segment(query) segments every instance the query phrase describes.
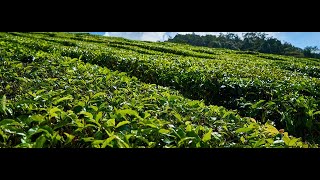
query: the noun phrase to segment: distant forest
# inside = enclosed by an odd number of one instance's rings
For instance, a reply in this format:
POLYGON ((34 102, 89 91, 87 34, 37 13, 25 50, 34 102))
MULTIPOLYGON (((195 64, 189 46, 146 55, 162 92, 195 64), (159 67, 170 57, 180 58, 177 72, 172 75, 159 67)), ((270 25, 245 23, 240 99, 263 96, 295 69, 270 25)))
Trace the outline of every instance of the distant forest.
POLYGON ((173 38, 169 38, 167 41, 169 42, 191 44, 190 45, 210 47, 215 48, 225 48, 235 50, 254 51, 263 53, 267 53, 300 57, 316 58, 320 59, 320 55, 319 50, 317 46, 308 46, 303 49, 294 46, 287 42, 282 43, 281 41, 273 37, 268 37, 267 33, 255 32, 248 33, 244 33, 241 39, 237 34, 231 33, 224 34, 220 33, 218 36, 214 35, 208 35, 202 36, 194 34, 196 33, 188 34, 184 35, 178 34, 173 38))

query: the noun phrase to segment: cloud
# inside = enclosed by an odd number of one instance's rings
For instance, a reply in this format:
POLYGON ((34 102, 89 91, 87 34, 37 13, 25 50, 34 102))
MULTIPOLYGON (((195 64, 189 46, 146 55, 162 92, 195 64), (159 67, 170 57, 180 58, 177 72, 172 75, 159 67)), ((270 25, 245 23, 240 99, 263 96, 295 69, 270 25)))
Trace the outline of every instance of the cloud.
POLYGON ((141 36, 142 37, 144 32, 105 32, 104 36, 122 37, 125 38, 135 40, 141 40, 141 36))
POLYGON ((166 34, 166 32, 146 32, 142 34, 141 39, 141 40, 146 41, 162 41, 167 39, 169 37, 166 34))
POLYGON ((167 36, 166 32, 105 32, 104 36, 122 37, 125 38, 133 40, 151 41, 161 41, 169 39, 168 38, 168 34, 167 36))
MULTIPOLYGON (((169 37, 173 38, 176 34, 181 34, 183 35, 188 34, 192 34, 193 32, 105 32, 104 36, 122 37, 125 38, 133 40, 150 41, 163 41, 168 40, 169 37)), ((201 36, 208 35, 219 35, 220 33, 225 34, 227 34, 227 32, 194 32, 196 34, 201 36)), ((269 35, 267 36, 272 36, 276 38, 279 34, 279 32, 267 32, 265 33, 269 35)), ((247 32, 231 32, 235 34, 236 34, 240 37, 242 37, 242 34, 247 32)))

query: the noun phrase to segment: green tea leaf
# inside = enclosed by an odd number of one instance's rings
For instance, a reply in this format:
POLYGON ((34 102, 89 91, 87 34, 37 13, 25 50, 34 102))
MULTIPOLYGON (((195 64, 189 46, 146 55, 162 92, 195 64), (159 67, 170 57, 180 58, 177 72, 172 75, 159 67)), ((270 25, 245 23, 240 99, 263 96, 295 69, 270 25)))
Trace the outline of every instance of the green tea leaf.
POLYGON ((159 133, 163 134, 167 134, 171 131, 166 129, 161 129, 160 128, 159 133))
POLYGON ((88 107, 92 109, 95 111, 98 111, 98 107, 96 106, 91 105, 91 106, 88 107))
POLYGON ((46 138, 43 136, 41 136, 37 138, 36 141, 35 146, 33 147, 38 148, 42 148, 45 142, 46 142, 46 138))
POLYGON ((86 137, 88 138, 83 138, 81 139, 85 142, 90 142, 94 141, 94 138, 92 137, 86 137))
POLYGON ((125 118, 125 115, 128 115, 126 114, 131 115, 138 117, 140 119, 142 119, 139 115, 137 111, 130 109, 126 109, 122 110, 118 110, 115 112, 121 114, 121 116, 125 118))
POLYGON ((159 128, 155 125, 153 124, 148 123, 150 124, 144 124, 147 126, 153 128, 157 128, 155 129, 159 128))
POLYGON ((116 135, 117 143, 118 144, 120 148, 130 148, 130 146, 120 138, 117 136, 116 135))
POLYGON ((220 141, 222 136, 222 135, 217 132, 212 132, 211 134, 216 140, 220 141))
POLYGON ((45 117, 41 116, 43 115, 38 114, 37 115, 33 115, 28 118, 27 123, 27 124, 31 124, 30 123, 35 121, 36 122, 40 123, 45 121, 45 117))
POLYGON ((130 124, 130 121, 122 121, 118 123, 116 127, 117 128, 118 128, 126 124, 130 124))
POLYGON ((57 105, 58 104, 63 101, 69 100, 73 100, 73 99, 72 95, 68 95, 68 96, 61 98, 53 102, 53 104, 57 105))
POLYGON ((61 136, 56 132, 55 132, 52 138, 54 143, 56 143, 60 141, 60 143, 63 139, 62 136, 61 136))
POLYGON ((93 115, 89 112, 85 111, 82 111, 78 114, 81 115, 82 114, 86 116, 84 117, 88 117, 90 120, 93 119, 93 115))
POLYGON ((242 136, 241 136, 240 140, 244 145, 246 141, 244 137, 242 136))
POLYGON ((261 100, 251 106, 254 110, 255 109, 262 106, 262 105, 265 101, 266 100, 261 100))
POLYGON ((290 140, 289 136, 286 134, 284 136, 283 134, 282 140, 283 140, 285 144, 289 146, 290 140))
POLYGON ((8 115, 6 113, 6 95, 3 95, 1 102, 2 111, 6 114, 4 115, 8 115))
POLYGON ((37 95, 38 94, 33 93, 30 91, 29 90, 28 94, 35 98, 37 95))
POLYGON ((241 132, 245 133, 250 131, 253 129, 251 128, 240 128, 236 130, 236 133, 241 133, 241 132))
POLYGON ((192 127, 189 123, 186 128, 186 132, 188 132, 192 131, 192 127))
POLYGON ((279 134, 279 132, 274 126, 267 124, 265 124, 264 129, 265 127, 265 131, 271 135, 273 135, 273 136, 277 134, 279 134))
POLYGON ((178 143, 179 148, 183 143, 184 145, 185 140, 186 142, 187 140, 189 145, 193 140, 197 139, 194 137, 184 137, 186 138, 182 138, 178 143))
POLYGON ((76 137, 74 135, 66 133, 65 131, 64 133, 67 137, 66 144, 68 144, 72 142, 72 140, 76 137))
POLYGON ((114 127, 115 125, 115 119, 110 119, 108 120, 107 121, 107 126, 110 127, 114 127))
POLYGON ((182 121, 182 119, 181 115, 175 112, 174 115, 176 117, 178 121, 182 121))
POLYGON ((197 100, 193 101, 189 101, 187 104, 192 107, 194 108, 201 107, 199 105, 199 101, 195 101, 197 100))
POLYGON ((98 122, 102 117, 103 116, 102 112, 99 112, 96 116, 95 120, 98 122))
POLYGON ((20 77, 14 77, 17 79, 26 83, 28 83, 28 78, 22 77, 24 78, 20 77))
POLYGON ((104 140, 94 140, 92 143, 92 145, 99 145, 104 143, 104 140))
POLYGON ((0 126, 9 125, 22 125, 20 123, 12 119, 2 119, 4 120, 0 120, 0 126))
POLYGON ((87 104, 85 102, 81 101, 80 101, 76 104, 79 106, 83 107, 87 104))
POLYGON ((320 114, 320 111, 316 111, 316 112, 312 114, 315 115, 320 114))
POLYGON ((58 107, 54 107, 49 110, 49 114, 50 118, 52 117, 56 117, 59 116, 55 113, 57 112, 61 112, 61 111, 58 107))
POLYGON ((36 91, 36 95, 38 95, 42 93, 43 92, 48 91, 46 89, 43 89, 36 91))
POLYGON ((125 138, 126 142, 129 142, 129 139, 133 136, 135 135, 131 134, 128 134, 124 136, 126 137, 125 138))
POLYGON ((255 148, 259 147, 265 143, 265 141, 266 140, 262 139, 260 140, 259 140, 255 143, 253 147, 255 148))
POLYGON ((179 128, 176 129, 178 130, 172 129, 172 131, 175 135, 181 139, 185 138, 186 136, 186 132, 185 134, 184 130, 179 127, 179 128))
POLYGON ((4 88, 7 90, 9 90, 11 87, 9 84, 4 88))
POLYGON ((207 133, 203 135, 202 141, 205 142, 210 140, 211 138, 212 129, 211 127, 207 133))
POLYGON ((93 97, 92 95, 92 99, 94 99, 101 96, 105 96, 107 94, 104 92, 98 92, 100 93, 96 93, 93 97))
POLYGON ((295 146, 297 141, 300 139, 297 138, 293 138, 293 140, 292 138, 288 144, 288 146, 295 146))
POLYGON ((146 119, 150 117, 152 115, 150 113, 146 112, 144 114, 144 119, 146 119))
POLYGON ((269 138, 265 140, 270 144, 271 144, 275 141, 273 139, 269 138))
POLYGON ((105 148, 107 145, 111 147, 114 147, 109 143, 117 137, 114 135, 110 137, 105 140, 101 147, 101 148, 105 148))

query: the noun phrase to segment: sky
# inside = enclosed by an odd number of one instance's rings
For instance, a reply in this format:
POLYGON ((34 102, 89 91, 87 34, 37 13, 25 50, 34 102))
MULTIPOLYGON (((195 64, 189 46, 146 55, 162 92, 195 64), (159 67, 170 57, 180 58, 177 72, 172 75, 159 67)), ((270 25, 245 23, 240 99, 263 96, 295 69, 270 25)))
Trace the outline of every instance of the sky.
MULTIPOLYGON (((294 46, 304 49, 307 46, 316 46, 320 49, 320 32, 264 32, 268 35, 278 39, 283 42, 288 42, 294 46)), ((100 35, 107 36, 121 37, 129 39, 147 41, 164 41, 171 37, 173 38, 176 34, 189 34, 193 32, 89 32, 92 34, 96 34, 100 35)), ((195 34, 202 35, 210 34, 213 35, 219 35, 219 33, 227 33, 225 32, 195 32, 195 34)), ((241 37, 244 32, 231 32, 237 34, 241 37)))

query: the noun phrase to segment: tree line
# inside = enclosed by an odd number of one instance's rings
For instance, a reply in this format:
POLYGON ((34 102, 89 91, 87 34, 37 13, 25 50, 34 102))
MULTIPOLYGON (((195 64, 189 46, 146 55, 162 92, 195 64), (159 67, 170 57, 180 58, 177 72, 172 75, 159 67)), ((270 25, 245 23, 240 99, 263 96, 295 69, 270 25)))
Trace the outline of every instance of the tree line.
POLYGON ((231 33, 224 34, 220 33, 219 35, 208 35, 202 36, 194 34, 196 33, 182 35, 178 34, 173 38, 170 37, 167 41, 169 42, 190 44, 190 45, 210 47, 215 48, 225 48, 234 50, 253 51, 265 53, 284 55, 299 57, 316 58, 320 59, 320 55, 319 50, 317 46, 308 46, 303 49, 296 47, 291 44, 287 42, 282 43, 281 41, 273 37, 266 36, 269 34, 259 32, 251 32, 243 34, 243 38, 240 38, 237 34, 231 33))

